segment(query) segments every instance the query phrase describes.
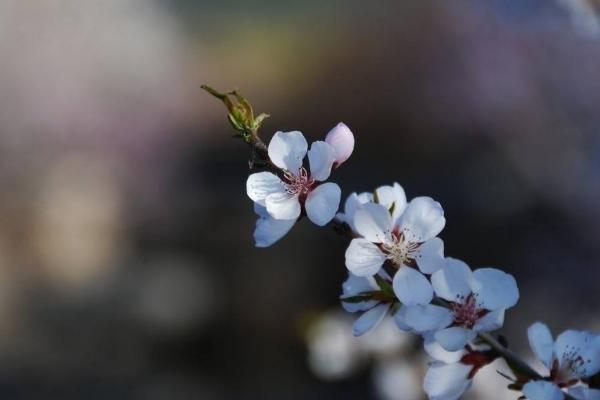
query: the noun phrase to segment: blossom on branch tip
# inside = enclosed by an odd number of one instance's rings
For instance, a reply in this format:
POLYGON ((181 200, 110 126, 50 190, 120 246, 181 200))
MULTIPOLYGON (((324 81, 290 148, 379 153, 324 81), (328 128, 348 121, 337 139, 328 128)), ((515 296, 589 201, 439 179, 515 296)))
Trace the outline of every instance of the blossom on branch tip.
POLYGON ((386 261, 398 269, 393 278, 394 293, 403 304, 428 304, 433 297, 433 289, 424 274, 430 274, 441 268, 444 264, 442 240, 436 237, 446 224, 440 204, 428 197, 416 197, 408 204, 402 213, 394 219, 388 208, 380 203, 365 203, 354 212, 354 225, 357 234, 361 236, 352 240, 346 252, 346 265, 349 271, 358 276, 372 276, 378 272, 386 261))
POLYGON ((322 227, 333 219, 339 207, 341 191, 337 184, 329 182, 323 183, 329 176, 333 165, 336 161, 335 149, 325 142, 321 141, 314 142, 308 151, 308 145, 302 133, 295 131, 291 132, 276 132, 268 146, 268 154, 272 163, 281 170, 281 177, 271 172, 262 172, 251 174, 247 181, 247 194, 256 203, 265 208, 269 216, 276 220, 297 220, 304 209, 308 218, 314 223, 322 227), (308 154, 310 173, 303 166, 303 159, 308 154))
POLYGON ((568 394, 577 399, 600 399, 600 391, 582 386, 576 386, 581 380, 596 374, 600 371, 600 336, 584 331, 567 330, 559 335, 555 342, 548 327, 539 321, 528 327, 527 333, 530 346, 535 354, 549 370, 549 377, 545 380, 532 381, 523 386, 523 394, 530 400, 562 400, 565 396, 561 389, 570 388, 568 394))
POLYGON ((445 267, 437 271, 432 275, 431 280, 434 291, 437 296, 445 301, 445 305, 436 305, 432 304, 403 307, 395 317, 399 327, 403 328, 407 327, 411 330, 420 333, 431 332, 442 347, 449 351, 455 351, 459 350, 476 337, 479 332, 486 332, 498 329, 503 325, 505 310, 514 306, 518 302, 519 292, 514 277, 502 271, 491 268, 484 268, 473 271, 462 261, 447 257, 445 267))

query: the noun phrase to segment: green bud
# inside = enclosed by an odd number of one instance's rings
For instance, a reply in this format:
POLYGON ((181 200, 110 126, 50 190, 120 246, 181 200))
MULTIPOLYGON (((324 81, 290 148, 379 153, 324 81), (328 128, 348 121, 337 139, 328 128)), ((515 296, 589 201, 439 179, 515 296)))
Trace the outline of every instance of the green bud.
POLYGON ((221 93, 206 85, 200 87, 205 90, 210 94, 223 102, 227 109, 228 113, 228 119, 233 128, 241 132, 238 136, 250 144, 253 139, 253 135, 260 127, 262 123, 269 115, 264 113, 258 115, 255 119, 250 102, 235 90, 225 93, 221 93))

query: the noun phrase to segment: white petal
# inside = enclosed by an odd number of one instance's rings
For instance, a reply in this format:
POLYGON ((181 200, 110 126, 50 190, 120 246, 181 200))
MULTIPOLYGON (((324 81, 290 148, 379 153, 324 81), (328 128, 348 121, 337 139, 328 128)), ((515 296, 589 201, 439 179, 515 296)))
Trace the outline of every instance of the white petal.
POLYGON ((346 199, 344 206, 344 212, 337 215, 337 218, 345 222, 354 230, 354 215, 356 210, 363 204, 360 200, 358 195, 355 193, 351 193, 346 199))
POLYGON ((270 215, 267 211, 265 206, 260 204, 256 202, 254 202, 253 205, 254 212, 260 217, 270 217, 270 215))
POLYGON ((472 330, 467 329, 460 327, 451 327, 436 332, 434 335, 435 340, 439 342, 442 347, 448 351, 457 351, 465 347, 465 346, 469 341, 473 340, 476 335, 472 330))
POLYGON ((393 188, 394 204, 394 209, 392 215, 393 221, 398 221, 401 216, 405 210, 407 205, 407 201, 405 192, 401 185, 394 183, 392 187, 393 188))
POLYGON ((401 302, 406 305, 426 304, 430 303, 433 297, 433 290, 430 283, 424 275, 415 269, 406 266, 399 269, 394 276, 393 281, 393 288, 396 295, 401 302))
POLYGON ((377 203, 382 205, 389 209, 394 203, 394 198, 393 187, 388 185, 378 187, 375 191, 375 195, 377 200, 377 203))
POLYGON ((392 220, 388 210, 384 206, 373 203, 366 203, 355 212, 354 219, 354 224, 357 231, 364 238, 374 243, 381 243, 389 240, 392 227, 392 220))
POLYGON ((298 196, 289 194, 284 192, 270 194, 265 200, 265 205, 268 212, 274 219, 289 220, 295 220, 300 216, 301 208, 298 198, 298 196))
POLYGON ((406 324, 404 320, 405 314, 401 310, 405 307, 401 305, 400 310, 399 310, 395 313, 394 318, 394 320, 398 328, 403 331, 408 332, 412 332, 412 331, 411 327, 406 324))
POLYGON ((365 204, 367 203, 374 202, 374 200, 373 193, 369 192, 363 192, 359 194, 358 195, 358 199, 361 204, 365 204))
POLYGON ((278 167, 289 171, 296 174, 302 166, 302 161, 306 154, 307 153, 308 145, 302 133, 298 131, 293 131, 289 132, 276 132, 269 143, 268 150, 269 157, 273 163, 278 167))
POLYGON ((431 274, 441 269, 445 266, 446 262, 444 258, 444 244, 442 240, 436 237, 427 241, 421 245, 415 253, 415 259, 420 270, 424 273, 431 274))
POLYGON ((467 351, 463 349, 451 352, 446 350, 435 340, 434 333, 428 332, 423 334, 424 342, 424 348, 428 355, 432 357, 435 361, 442 361, 446 363, 455 363, 460 361, 467 351))
POLYGON ((568 390, 569 395, 574 398, 578 400, 600 400, 600 390, 588 388, 583 386, 577 386, 568 390))
POLYGON ((348 277, 342 285, 343 295, 346 296, 354 296, 359 294, 376 290, 379 290, 379 287, 376 282, 374 278, 370 277, 360 277, 355 275, 351 273, 348 273, 348 277))
POLYGON ((392 219, 395 223, 405 210, 407 202, 404 190, 398 183, 394 183, 393 186, 386 185, 380 187, 375 190, 375 194, 379 204, 385 206, 388 210, 392 210, 392 219))
POLYGON ((305 205, 307 216, 312 222, 319 226, 324 226, 332 220, 338 210, 341 197, 341 189, 336 183, 328 182, 318 186, 308 194, 305 205))
POLYGON ((490 332, 499 329, 503 326, 505 314, 504 308, 499 310, 495 310, 488 313, 478 320, 475 325, 473 329, 478 332, 490 332))
POLYGON ((318 181, 324 181, 329 177, 333 164, 335 161, 335 150, 328 143, 321 141, 312 142, 311 148, 308 153, 310 168, 310 173, 311 177, 318 181))
POLYGON ((554 384, 550 382, 544 381, 531 381, 526 384, 523 388, 523 394, 526 396, 528 400, 563 400, 564 396, 563 392, 554 384))
POLYGON ((345 254, 346 266, 354 275, 364 277, 373 275, 377 273, 383 264, 386 258, 385 254, 380 250, 378 246, 365 239, 358 238, 352 240, 345 254))
POLYGON ((423 242, 437 236, 445 226, 445 221, 443 209, 439 203, 428 197, 416 197, 408 204, 400 220, 400 227, 406 238, 411 242, 423 242))
POLYGON ((491 268, 482 268, 473 272, 473 278, 471 284, 472 291, 478 295, 478 302, 485 308, 489 310, 493 310, 502 308, 507 309, 513 307, 517 302, 519 298, 519 291, 515 280, 513 276, 497 269, 491 268))
POLYGON ((572 378, 584 378, 596 374, 600 369, 600 349, 596 340, 596 336, 589 332, 583 331, 567 330, 558 336, 554 345, 554 353, 561 366, 563 361, 573 358, 573 354, 567 357, 566 354, 575 352, 582 358, 584 362, 583 366, 576 371, 573 371, 572 378))
POLYGON ((348 127, 344 123, 340 123, 330 131, 324 140, 335 149, 336 161, 339 165, 346 161, 350 156, 352 154, 355 143, 354 136, 348 127))
POLYGON ((257 219, 254 234, 255 243, 256 247, 269 247, 286 235, 296 222, 294 219, 288 220, 276 220, 269 216, 267 217, 261 217, 257 219))
POLYGON ((431 365, 426 374, 424 380, 424 389, 430 400, 458 400, 470 386, 470 380, 468 377, 473 367, 460 363, 456 363, 448 364, 437 362, 431 365))
POLYGON ((453 317, 450 311, 446 308, 430 304, 425 305, 406 305, 402 307, 398 313, 402 315, 399 317, 405 325, 409 327, 410 329, 420 333, 442 329, 446 327, 452 323, 453 317))
POLYGON ((365 301, 357 303, 344 302, 343 297, 349 297, 358 295, 380 289, 372 277, 359 277, 349 272, 348 277, 342 286, 343 292, 341 301, 342 303, 342 307, 348 312, 354 313, 360 311, 366 311, 374 307, 378 302, 374 300, 365 301))
POLYGON ((537 321, 528 328, 527 333, 529 344, 534 353, 544 364, 550 370, 552 366, 554 341, 551 333, 547 325, 537 321))
POLYGON ((377 326, 385 317, 390 307, 390 304, 381 304, 377 306, 366 312, 354 322, 353 327, 353 332, 354 336, 360 336, 377 326))
POLYGON ((279 177, 269 172, 262 172, 256 173, 250 175, 247 180, 246 187, 249 198, 261 205, 265 204, 264 200, 271 194, 276 193, 281 193, 285 192, 283 184, 279 177))
POLYGON ((448 257, 444 268, 436 272, 432 275, 431 280, 434 289, 437 296, 449 301, 455 301, 459 298, 467 297, 471 293, 470 282, 472 273, 467 264, 457 259, 448 257))

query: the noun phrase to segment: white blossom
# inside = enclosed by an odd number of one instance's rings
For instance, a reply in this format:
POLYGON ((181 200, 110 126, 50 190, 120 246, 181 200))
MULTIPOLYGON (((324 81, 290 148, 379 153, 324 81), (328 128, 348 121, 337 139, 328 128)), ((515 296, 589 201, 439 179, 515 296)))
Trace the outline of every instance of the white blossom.
POLYGON ((447 351, 456 351, 462 348, 480 332, 491 331, 498 329, 503 325, 505 310, 514 306, 518 300, 519 294, 515 279, 510 275, 494 268, 484 268, 473 271, 462 261, 447 257, 445 267, 432 274, 431 282, 436 295, 447 302, 448 307, 432 304, 405 306, 396 314, 396 320, 401 328, 407 327, 411 330, 421 333, 426 332, 433 332, 435 338, 447 351))
MULTIPOLYGON (((600 336, 584 331, 568 330, 560 334, 555 342, 548 327, 539 321, 528 327, 528 340, 534 353, 548 369, 549 373, 548 380, 531 381, 524 386, 523 393, 530 400, 561 400, 565 397, 562 388, 567 388, 578 384, 580 380, 590 377, 600 371, 600 336)), ((600 399, 600 391, 582 386, 576 386, 569 389, 569 394, 578 399, 600 399)))
POLYGON ((350 272, 358 276, 371 276, 379 272, 384 262, 389 261, 398 269, 393 278, 394 293, 403 304, 428 304, 433 296, 433 288, 423 273, 430 274, 443 267, 443 241, 436 237, 446 224, 440 204, 428 197, 417 197, 410 202, 399 216, 394 219, 394 210, 390 211, 385 205, 376 203, 365 203, 354 212, 354 226, 360 237, 352 240, 346 252, 346 265, 350 272))
POLYGON ((333 164, 338 162, 337 150, 329 144, 323 141, 313 142, 310 149, 302 133, 297 131, 275 133, 268 146, 268 153, 271 163, 281 170, 281 177, 268 171, 251 174, 246 182, 247 194, 259 207, 257 212, 260 216, 255 234, 257 246, 266 247, 285 235, 304 211, 312 222, 322 227, 333 219, 339 207, 341 191, 337 184, 325 181, 329 177, 333 164), (303 159, 308 154, 310 173, 303 165, 303 159), (285 223, 274 223, 273 221, 292 221, 285 223))

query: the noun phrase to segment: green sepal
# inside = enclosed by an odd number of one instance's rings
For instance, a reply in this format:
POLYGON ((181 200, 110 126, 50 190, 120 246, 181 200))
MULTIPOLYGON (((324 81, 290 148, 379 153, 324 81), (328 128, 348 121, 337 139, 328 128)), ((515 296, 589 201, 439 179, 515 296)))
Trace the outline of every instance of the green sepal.
POLYGON ((392 285, 383 278, 377 275, 374 276, 375 280, 377 283, 382 292, 386 295, 392 298, 395 298, 395 296, 392 285))
POLYGON ((354 303, 352 304, 373 300, 373 296, 370 294, 367 294, 363 295, 359 295, 344 297, 339 297, 342 302, 350 303, 354 303))

